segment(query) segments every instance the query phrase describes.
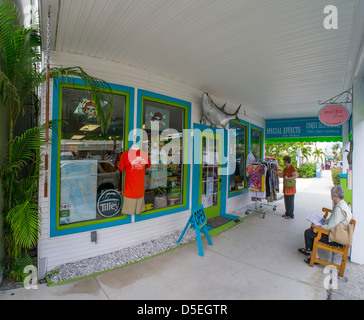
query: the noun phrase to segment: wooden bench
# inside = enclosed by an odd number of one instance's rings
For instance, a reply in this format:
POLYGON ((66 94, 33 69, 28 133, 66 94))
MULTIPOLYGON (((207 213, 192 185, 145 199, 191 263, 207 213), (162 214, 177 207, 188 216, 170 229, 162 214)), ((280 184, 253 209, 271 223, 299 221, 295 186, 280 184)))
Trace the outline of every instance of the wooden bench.
MULTIPOLYGON (((331 265, 336 267, 339 271, 339 276, 343 276, 344 274, 346 264, 348 256, 349 245, 343 246, 334 246, 321 242, 320 241, 322 234, 329 235, 329 230, 318 228, 314 228, 314 232, 318 234, 317 235, 314 241, 313 248, 310 261, 310 265, 312 268, 315 262, 320 264, 327 265, 331 265), (341 254, 342 254, 342 259, 340 265, 320 259, 316 259, 316 255, 318 248, 341 254)), ((327 219, 328 213, 333 211, 327 208, 321 208, 324 213, 323 219, 327 219)), ((355 229, 356 220, 352 219, 349 224, 353 224, 355 229)))

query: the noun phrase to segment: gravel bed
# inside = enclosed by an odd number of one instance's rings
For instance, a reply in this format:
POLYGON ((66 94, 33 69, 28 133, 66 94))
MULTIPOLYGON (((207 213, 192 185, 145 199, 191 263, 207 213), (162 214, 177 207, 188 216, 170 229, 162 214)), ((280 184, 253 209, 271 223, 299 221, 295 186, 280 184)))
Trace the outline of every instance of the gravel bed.
POLYGON ((73 263, 69 263, 57 266, 55 269, 48 273, 51 283, 55 283, 73 279, 90 275, 122 266, 134 262, 138 261, 179 246, 188 242, 196 238, 196 234, 194 229, 188 228, 179 244, 176 243, 181 234, 181 230, 144 243, 114 252, 94 257, 81 260, 73 263))
MULTIPOLYGON (((195 230, 188 227, 180 243, 177 245, 177 241, 181 234, 181 231, 177 231, 173 233, 142 243, 138 245, 122 249, 118 251, 86 259, 80 260, 76 262, 59 265, 53 270, 48 273, 49 279, 52 284, 83 277, 105 271, 138 261, 174 248, 189 242, 196 238, 195 230)), ((7 285, 5 279, 0 286, 0 290, 14 288, 14 282, 7 285)), ((231 213, 232 214, 241 217, 247 216, 245 214, 246 208, 243 208, 231 213)))

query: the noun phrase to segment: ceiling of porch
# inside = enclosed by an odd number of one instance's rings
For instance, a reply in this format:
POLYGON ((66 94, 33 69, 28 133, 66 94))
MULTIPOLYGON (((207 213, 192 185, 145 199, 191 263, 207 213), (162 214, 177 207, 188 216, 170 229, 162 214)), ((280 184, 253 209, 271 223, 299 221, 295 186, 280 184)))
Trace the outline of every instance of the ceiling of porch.
MULTIPOLYGON (((50 4, 52 12, 51 49, 58 52, 73 53, 125 63, 153 71, 190 84, 219 98, 228 101, 227 109, 236 109, 235 105, 229 103, 242 104, 248 110, 266 119, 317 116, 320 106, 317 100, 326 100, 350 88, 361 39, 355 30, 358 6, 357 0, 191 0, 41 0, 41 18, 42 34, 46 34, 47 11, 50 4), (326 16, 323 11, 326 5, 335 5, 338 10, 338 30, 325 30, 323 23, 326 16)), ((43 48, 46 39, 43 35, 43 48)))

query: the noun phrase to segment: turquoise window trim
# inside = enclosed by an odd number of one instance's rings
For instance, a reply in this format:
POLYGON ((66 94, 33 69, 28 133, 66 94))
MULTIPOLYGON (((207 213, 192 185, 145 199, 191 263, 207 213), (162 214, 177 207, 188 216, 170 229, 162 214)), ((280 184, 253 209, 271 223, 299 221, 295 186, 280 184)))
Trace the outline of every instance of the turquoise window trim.
MULTIPOLYGON (((251 130, 252 128, 256 129, 261 130, 263 134, 262 135, 263 138, 261 151, 263 156, 264 154, 265 139, 264 136, 264 129, 260 127, 239 119, 239 121, 247 125, 248 134, 247 135, 247 155, 251 150, 251 130)), ((230 198, 244 194, 248 193, 248 189, 244 189, 240 191, 238 191, 228 192, 228 198, 230 198)))
MULTIPOLYGON (((59 208, 57 208, 59 185, 60 184, 58 170, 59 172, 60 144, 60 138, 58 130, 54 130, 52 134, 51 158, 51 162, 50 166, 51 170, 50 195, 50 238, 54 237, 74 234, 94 230, 112 227, 131 223, 131 216, 114 218, 99 221, 97 220, 81 222, 74 226, 72 224, 64 226, 59 226, 59 221, 57 221, 58 212, 59 208)), ((84 80, 77 78, 56 77, 53 83, 52 120, 58 120, 61 109, 60 103, 62 84, 73 84, 77 86, 84 86, 85 84, 84 80)), ((124 92, 129 94, 129 105, 125 105, 129 110, 128 129, 133 131, 134 123, 134 102, 135 88, 109 83, 111 89, 115 91, 124 92)))
MULTIPOLYGON (((149 210, 152 212, 139 215, 135 215, 135 222, 152 219, 155 218, 175 213, 187 210, 189 210, 190 206, 190 177, 191 167, 190 163, 191 155, 190 140, 191 142, 190 130, 188 130, 188 135, 184 137, 184 143, 183 147, 185 153, 187 148, 187 155, 184 154, 183 158, 185 162, 187 156, 188 164, 186 164, 186 173, 184 174, 183 191, 183 195, 186 200, 181 204, 171 207, 162 208, 157 210, 149 210)), ((136 121, 138 129, 142 128, 143 100, 149 98, 155 100, 155 99, 159 100, 165 104, 171 104, 174 106, 181 107, 185 109, 185 118, 184 129, 191 129, 191 103, 187 101, 175 98, 157 93, 141 89, 138 89, 137 94, 137 117, 136 121)))
MULTIPOLYGON (((245 153, 246 153, 245 158, 245 162, 246 160, 247 154, 249 153, 250 147, 250 143, 249 145, 250 139, 250 124, 247 122, 239 118, 239 120, 235 122, 239 122, 246 126, 246 139, 245 144, 246 142, 245 153)), ((231 198, 248 192, 247 188, 240 190, 229 191, 230 187, 230 179, 228 179, 228 198, 231 198)), ((231 121, 229 124, 229 128, 231 128, 231 121)))
POLYGON ((264 159, 265 149, 265 130, 263 128, 256 125, 250 124, 249 133, 249 142, 250 140, 249 147, 249 153, 251 150, 251 129, 261 130, 260 131, 262 132, 261 153, 264 159))
POLYGON ((248 154, 250 153, 251 149, 251 125, 249 122, 248 127, 248 154))

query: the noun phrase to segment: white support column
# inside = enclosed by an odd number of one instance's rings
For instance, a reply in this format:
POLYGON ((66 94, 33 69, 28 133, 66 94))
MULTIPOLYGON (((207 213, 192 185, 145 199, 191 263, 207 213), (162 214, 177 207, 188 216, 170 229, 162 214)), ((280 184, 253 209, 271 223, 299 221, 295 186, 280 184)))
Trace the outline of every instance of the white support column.
POLYGON ((342 125, 342 129, 343 145, 343 157, 342 159, 343 171, 341 172, 346 173, 349 168, 349 165, 347 159, 348 152, 345 152, 345 150, 349 150, 349 119, 347 122, 342 125))
POLYGON ((352 261, 360 264, 364 264, 364 202, 363 198, 364 192, 364 170, 363 166, 364 156, 364 69, 364 65, 362 65, 362 72, 354 79, 353 92, 353 161, 352 165, 353 171, 352 209, 354 217, 357 223, 356 226, 352 248, 351 259, 352 261))

